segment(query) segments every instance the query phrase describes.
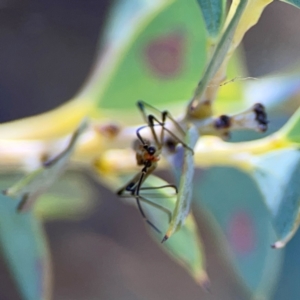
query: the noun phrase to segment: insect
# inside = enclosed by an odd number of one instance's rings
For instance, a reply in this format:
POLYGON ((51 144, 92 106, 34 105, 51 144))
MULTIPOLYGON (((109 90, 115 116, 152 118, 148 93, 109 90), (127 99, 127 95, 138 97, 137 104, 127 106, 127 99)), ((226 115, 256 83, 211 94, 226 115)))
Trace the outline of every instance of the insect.
POLYGON ((176 195, 178 192, 176 185, 171 184, 155 187, 144 187, 142 186, 146 179, 157 167, 163 147, 166 146, 171 150, 175 150, 176 145, 179 143, 185 147, 189 148, 180 138, 167 128, 165 123, 168 118, 173 123, 180 134, 184 137, 185 133, 182 128, 170 114, 167 110, 162 112, 150 105, 140 100, 137 104, 147 125, 138 128, 136 132, 137 138, 136 142, 134 144, 134 149, 136 152, 136 158, 138 166, 143 166, 142 170, 137 174, 123 187, 116 192, 120 196, 127 196, 123 193, 128 192, 136 199, 137 205, 141 214, 147 223, 158 232, 160 233, 160 231, 146 216, 140 202, 141 201, 145 202, 167 213, 169 217, 170 222, 172 215, 170 211, 162 206, 152 202, 141 195, 140 191, 145 190, 169 188, 174 189, 176 195), (142 136, 141 131, 146 128, 150 128, 153 139, 153 143, 142 136), (161 114, 161 121, 155 116, 151 114, 147 115, 146 108, 155 112, 156 113, 161 114), (165 132, 168 132, 169 138, 165 140, 165 132), (158 134, 155 127, 160 129, 158 134))

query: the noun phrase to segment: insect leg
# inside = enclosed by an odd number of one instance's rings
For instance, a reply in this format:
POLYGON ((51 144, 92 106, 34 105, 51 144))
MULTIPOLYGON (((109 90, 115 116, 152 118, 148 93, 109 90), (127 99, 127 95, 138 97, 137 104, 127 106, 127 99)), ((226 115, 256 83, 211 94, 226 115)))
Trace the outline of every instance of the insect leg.
MULTIPOLYGON (((148 199, 143 196, 139 195, 140 202, 141 201, 142 201, 160 210, 168 215, 168 219, 170 223, 170 221, 172 216, 172 212, 168 209, 148 199)), ((130 198, 133 196, 130 194, 128 195, 120 195, 120 197, 125 198, 130 198)))
POLYGON ((116 194, 120 196, 123 195, 123 194, 125 191, 134 192, 135 188, 137 184, 140 179, 141 174, 140 172, 134 176, 128 183, 117 191, 116 194))
MULTIPOLYGON (((142 101, 138 101, 137 104, 138 107, 145 121, 148 125, 150 128, 154 139, 157 146, 161 147, 161 142, 160 142, 154 129, 154 123, 150 121, 149 117, 150 116, 146 114, 145 107, 146 106, 151 109, 155 111, 160 113, 161 115, 161 112, 155 108, 146 103, 142 101)), ((163 134, 162 132, 161 135, 163 134)), ((162 142, 162 139, 161 140, 162 142)))
POLYGON ((167 184, 169 185, 165 185, 156 187, 141 187, 140 190, 152 190, 156 189, 169 188, 174 188, 176 195, 178 192, 177 186, 172 184, 167 184))
POLYGON ((159 114, 161 114, 161 111, 145 102, 140 100, 140 101, 137 102, 137 105, 142 114, 145 121, 146 123, 148 120, 148 115, 146 114, 145 107, 146 107, 151 110, 159 114))
POLYGON ((180 133, 184 136, 185 134, 185 132, 181 126, 173 117, 169 112, 170 111, 163 111, 162 114, 162 118, 165 118, 166 121, 167 117, 175 126, 180 133))
MULTIPOLYGON (((168 118, 175 126, 180 133, 184 136, 185 134, 185 132, 178 122, 176 121, 170 113, 169 111, 161 111, 149 104, 143 101, 138 101, 137 103, 138 107, 142 114, 145 121, 148 122, 148 116, 150 115, 147 115, 145 109, 146 107, 156 113, 160 114, 162 118, 162 122, 159 124, 163 126, 165 125, 165 120, 168 118)), ((179 142, 182 144, 185 144, 180 140, 179 142)), ((176 136, 177 140, 179 140, 178 136, 177 138, 176 136)))
POLYGON ((163 206, 153 202, 140 195, 139 197, 141 201, 142 201, 160 210, 164 212, 168 215, 168 222, 170 222, 172 218, 172 212, 168 209, 164 207, 163 206))
POLYGON ((151 115, 149 115, 148 118, 149 118, 149 122, 153 124, 152 126, 154 126, 154 121, 155 121, 160 125, 162 126, 163 130, 167 131, 178 143, 182 144, 185 148, 189 149, 192 153, 194 152, 192 148, 191 148, 183 141, 179 138, 172 132, 167 128, 166 128, 164 124, 158 120, 155 116, 151 115))
POLYGON ((143 145, 147 144, 146 143, 142 137, 140 133, 141 130, 150 126, 146 125, 141 127, 140 127, 136 130, 136 134, 138 138, 143 145))
POLYGON ((149 221, 144 212, 139 199, 143 197, 139 195, 139 191, 141 188, 141 184, 145 179, 145 175, 146 175, 142 170, 142 173, 138 173, 132 180, 123 187, 117 191, 117 195, 122 196, 120 197, 125 197, 128 195, 124 195, 124 192, 128 191, 132 193, 129 195, 135 197, 137 204, 139 210, 142 216, 149 225, 153 228, 159 233, 161 233, 159 229, 151 222, 149 221))
POLYGON ((149 174, 155 169, 153 168, 152 167, 149 171, 148 169, 152 166, 152 162, 148 162, 142 170, 141 173, 141 175, 137 184, 133 191, 131 192, 132 194, 136 199, 137 205, 141 214, 147 223, 154 229, 159 233, 161 233, 159 229, 147 218, 142 208, 140 201, 140 192, 141 186, 144 181, 149 174))

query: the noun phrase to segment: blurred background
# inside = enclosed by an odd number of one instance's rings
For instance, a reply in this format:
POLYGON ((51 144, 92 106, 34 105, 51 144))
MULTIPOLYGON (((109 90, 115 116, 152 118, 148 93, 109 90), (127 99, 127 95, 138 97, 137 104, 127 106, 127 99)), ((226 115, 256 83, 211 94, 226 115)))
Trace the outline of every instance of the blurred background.
MULTIPOLYGON (((76 221, 59 221, 47 222, 45 226, 52 255, 54 279, 53 300, 102 299, 122 300, 155 299, 169 300, 190 299, 220 299, 224 300, 247 299, 237 278, 232 273, 233 268, 222 254, 206 215, 197 210, 197 216, 208 258, 208 270, 212 283, 212 294, 206 294, 194 282, 184 270, 163 253, 147 234, 142 220, 135 208, 124 204, 109 191, 95 183, 90 175, 86 174, 98 193, 96 197, 97 204, 95 210, 84 219, 76 221)), ((0 0, 0 121, 2 122, 37 114, 56 107, 74 96, 91 70, 99 44, 99 36, 103 31, 113 1, 87 0, 51 0, 0 0)), ((243 43, 249 76, 257 77, 299 66, 300 32, 300 23, 299 10, 281 2, 273 2, 265 11, 259 23, 247 33, 243 43)), ((279 282, 272 299, 300 299, 300 289, 292 278, 299 278, 300 250, 300 235, 298 234, 287 247, 279 282)), ((0 299, 19 299, 16 289, 3 260, 0 260, 0 299)))

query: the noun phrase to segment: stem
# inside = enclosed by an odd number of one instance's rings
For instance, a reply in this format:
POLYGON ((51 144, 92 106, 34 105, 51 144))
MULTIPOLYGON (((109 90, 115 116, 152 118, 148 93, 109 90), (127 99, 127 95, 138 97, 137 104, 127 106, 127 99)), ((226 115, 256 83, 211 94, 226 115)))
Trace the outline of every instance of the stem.
MULTIPOLYGON (((71 163, 79 163, 89 167, 93 166, 105 173, 128 172, 136 169, 136 163, 135 154, 131 147, 132 142, 136 139, 136 132, 137 126, 133 127, 123 128, 116 137, 112 138, 105 137, 96 130, 97 126, 90 126, 80 139, 74 155, 72 156, 71 163)), ((294 145, 285 139, 281 133, 276 133, 267 137, 255 141, 234 143, 225 142, 219 138, 214 136, 205 136, 200 139, 195 149, 195 158, 196 164, 200 167, 206 167, 216 165, 240 165, 242 167, 247 165, 247 157, 253 155, 257 155, 285 147, 293 147, 294 145)), ((35 141, 29 140, 0 140, 0 166, 2 173, 8 170, 17 172, 24 171, 30 171, 41 166, 45 159, 54 156, 65 148, 69 142, 69 136, 52 141, 47 141, 39 140, 35 141)), ((163 160, 157 165, 162 168, 166 168, 166 164, 163 160)), ((151 139, 151 132, 145 132, 144 137, 151 139)))
MULTIPOLYGON (((234 143, 225 142, 219 138, 210 136, 201 138, 196 145, 194 157, 196 166, 202 168, 206 168, 214 166, 228 166, 237 167, 246 171, 252 170, 251 158, 256 155, 261 155, 276 150, 288 147, 297 147, 286 140, 280 135, 275 133, 267 137, 258 140, 246 142, 234 143)), ((126 149, 123 150, 111 150, 106 152, 98 161, 98 166, 101 171, 113 174, 130 172, 135 171, 137 167, 133 152, 126 149)), ((158 168, 163 169, 169 167, 165 160, 161 160, 158 165, 158 168)))
POLYGON ((240 43, 245 33, 253 26, 257 23, 265 7, 274 0, 249 0, 248 1, 233 0, 226 20, 225 31, 219 43, 203 77, 196 89, 194 96, 190 102, 186 114, 186 119, 195 118, 201 119, 209 117, 213 114, 212 107, 212 103, 215 99, 221 82, 226 78, 226 71, 228 62, 234 51, 240 43))
POLYGON ((261 155, 276 150, 288 147, 296 147, 278 134, 276 133, 261 139, 247 142, 232 143, 226 142, 217 137, 203 137, 198 143, 195 150, 195 161, 197 166, 204 168, 221 165, 226 166, 232 166, 240 168, 247 171, 247 170, 252 169, 251 158, 256 155, 261 155))
MULTIPOLYGON (((228 25, 219 42, 216 47, 216 48, 203 77, 199 83, 196 89, 193 97, 189 105, 189 111, 193 110, 193 114, 197 114, 198 108, 202 101, 207 101, 205 100, 211 101, 211 99, 203 99, 203 95, 209 83, 218 71, 224 60, 232 43, 234 33, 242 15, 247 4, 247 0, 241 0, 238 5, 233 16, 228 25)), ((235 4, 235 1, 232 5, 232 8, 235 4)), ((215 87, 216 91, 219 87, 215 87)))

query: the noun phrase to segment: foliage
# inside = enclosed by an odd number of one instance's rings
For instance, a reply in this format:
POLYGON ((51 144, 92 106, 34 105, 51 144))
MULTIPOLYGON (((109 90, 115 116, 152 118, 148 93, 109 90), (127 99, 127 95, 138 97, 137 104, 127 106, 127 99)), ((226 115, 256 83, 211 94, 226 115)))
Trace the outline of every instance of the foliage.
MULTIPOLYGON (((174 154, 164 148, 165 159, 158 163, 159 169, 166 169, 168 160, 178 181, 178 196, 169 197, 169 192, 158 190, 143 201, 146 213, 168 239, 161 245, 162 236, 147 228, 164 251, 185 267, 198 284, 209 289, 209 273, 206 269, 205 252, 194 212, 189 212, 192 199, 195 207, 206 212, 219 235, 223 251, 227 252, 246 293, 256 296, 270 297, 278 276, 283 253, 269 247, 282 248, 292 238, 299 226, 299 140, 300 109, 296 111, 284 127, 266 137, 246 142, 230 143, 223 140, 234 130, 265 131, 267 124, 263 107, 255 103, 249 108, 245 97, 246 81, 238 81, 218 93, 226 75, 243 69, 242 62, 235 51, 247 30, 256 24, 270 0, 234 0, 226 14, 226 3, 221 0, 201 1, 152 1, 116 1, 103 40, 104 47, 99 51, 94 70, 84 87, 73 99, 52 111, 36 116, 0 125, 1 164, 6 175, 2 174, 1 186, 6 190, 1 197, 0 236, 3 253, 17 283, 23 299, 49 299, 51 293, 49 256, 40 218, 51 219, 78 216, 91 210, 93 203, 89 200, 91 187, 85 186, 86 193, 72 192, 70 180, 80 186, 82 169, 77 168, 79 163, 86 170, 94 172, 101 183, 113 190, 127 182, 129 172, 138 171, 132 146, 141 117, 133 111, 137 99, 142 99, 163 110, 171 108, 185 113, 176 119, 185 130, 184 143, 193 149, 177 147, 174 154), (22 208, 28 201, 32 203, 45 192, 32 211, 21 213, 16 212, 16 207, 22 208), (170 222, 163 211, 156 208, 160 205, 172 213, 170 222), (195 175, 193 186, 194 163, 196 168, 205 170, 202 176, 195 175), (73 170, 63 175, 61 183, 54 183, 67 167, 73 170), (17 181, 14 177, 25 171, 26 175, 17 181), (59 194, 59 184, 65 188, 66 193, 59 194), (21 246, 25 248, 26 257, 19 254, 21 246), (87 126, 78 125, 88 116, 87 126), (20 203, 13 202, 9 197, 16 197, 20 203), (126 126, 120 125, 114 120, 121 120, 126 126), (60 203, 69 197, 74 200, 60 203), (214 116, 214 110, 223 116, 214 116), (223 115, 230 110, 232 115, 223 115)), ((143 183, 147 188, 168 184, 155 176, 151 176, 143 183)), ((281 100, 269 107, 276 111, 290 96, 286 92, 281 100)), ((286 77, 268 79, 273 82, 285 84, 286 77)), ((259 82, 250 82, 247 86, 260 86, 264 91, 263 79, 259 82)), ((298 7, 297 1, 285 1, 298 7)))

